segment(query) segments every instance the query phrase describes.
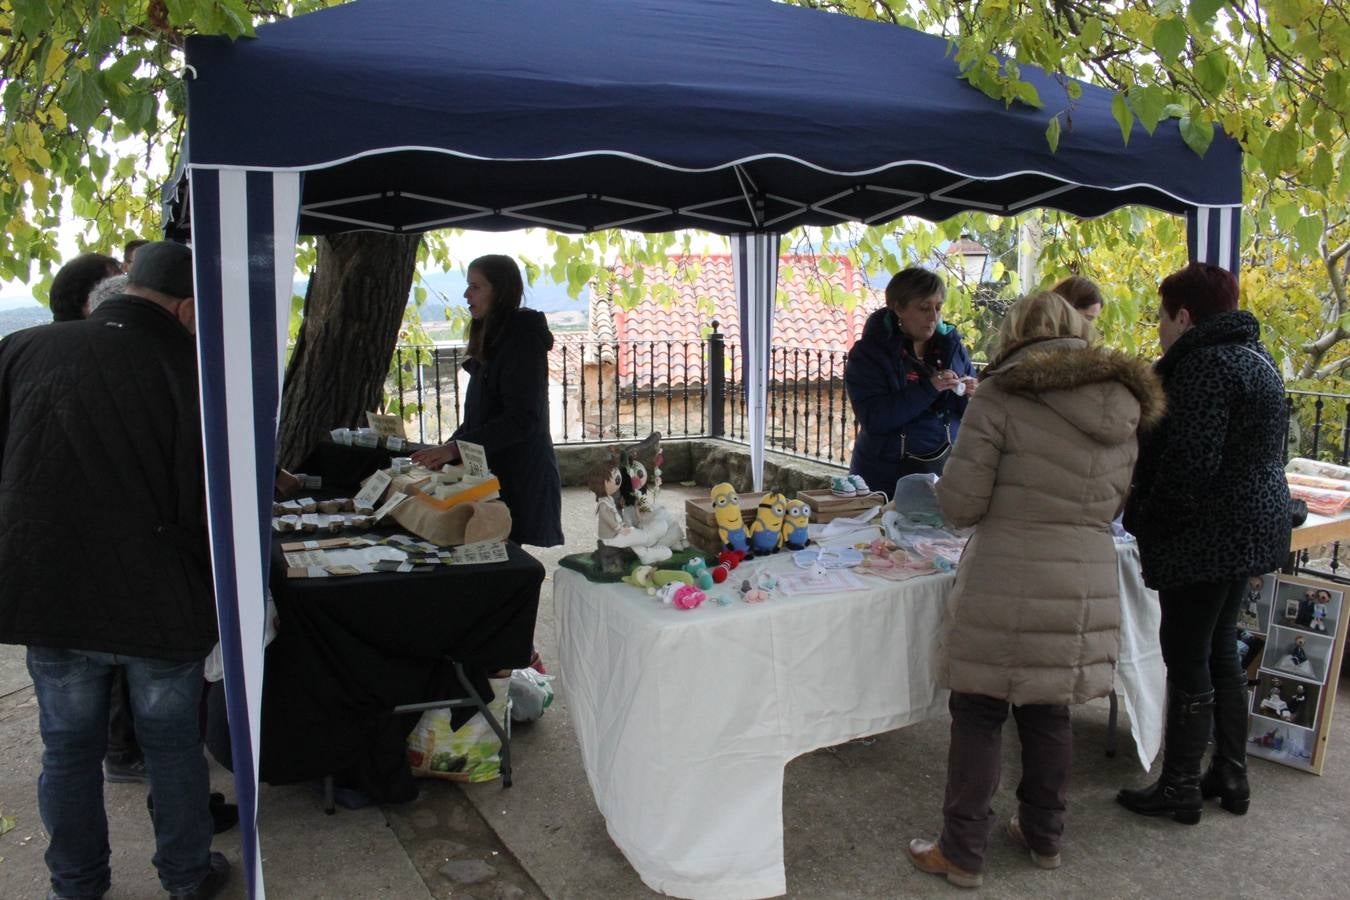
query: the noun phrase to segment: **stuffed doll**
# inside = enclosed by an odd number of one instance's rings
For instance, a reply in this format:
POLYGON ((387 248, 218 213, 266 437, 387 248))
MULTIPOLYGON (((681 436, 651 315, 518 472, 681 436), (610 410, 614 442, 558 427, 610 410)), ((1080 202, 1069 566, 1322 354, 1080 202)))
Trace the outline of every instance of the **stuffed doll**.
MULTIPOLYGON (((739 499, 733 486, 729 483, 724 482, 713 486, 710 493, 719 539, 725 550, 738 555, 736 562, 739 563, 749 552, 749 544, 739 503, 739 499)), ((719 557, 719 562, 727 561, 719 557)))
POLYGON ((641 442, 626 449, 620 455, 621 484, 620 493, 624 502, 622 510, 626 523, 642 531, 649 537, 649 543, 666 547, 672 550, 682 550, 688 547, 683 530, 670 512, 657 504, 656 499, 659 489, 659 480, 649 483, 648 469, 641 456, 651 456, 653 469, 659 471, 656 460, 660 459, 659 441, 661 435, 655 432, 641 442))
POLYGON ((782 525, 782 537, 781 544, 794 551, 804 549, 809 542, 808 527, 810 508, 806 502, 798 499, 788 501, 782 525))
POLYGON ((596 497, 597 537, 601 540, 613 539, 631 528, 624 523, 619 505, 621 499, 619 495, 622 482, 622 474, 619 467, 619 454, 612 450, 588 476, 587 484, 596 497))
POLYGON ((1319 589, 1316 593, 1316 600, 1313 607, 1313 613, 1311 622, 1309 626, 1312 631, 1327 633, 1327 628, 1326 620, 1328 612, 1328 607, 1331 602, 1331 597, 1329 591, 1319 589))
POLYGON ((770 493, 765 495, 758 508, 756 519, 751 525, 750 542, 752 551, 758 554, 773 553, 779 551, 782 541, 782 524, 787 506, 786 498, 780 493, 770 493))

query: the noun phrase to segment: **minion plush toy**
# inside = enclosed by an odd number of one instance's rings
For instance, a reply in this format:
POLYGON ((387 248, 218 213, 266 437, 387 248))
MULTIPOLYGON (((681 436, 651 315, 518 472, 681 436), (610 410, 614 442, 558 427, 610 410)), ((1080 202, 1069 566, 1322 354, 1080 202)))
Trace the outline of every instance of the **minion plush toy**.
POLYGON ((792 551, 803 549, 809 543, 808 532, 808 526, 810 507, 805 501, 795 499, 788 502, 785 516, 782 525, 782 544, 792 551))
POLYGON ((760 554, 778 552, 782 541, 782 526, 787 507, 787 499, 780 493, 767 493, 759 505, 756 518, 751 527, 750 543, 752 551, 760 554))
POLYGON ((714 485, 710 492, 719 538, 726 549, 743 556, 749 552, 749 546, 737 495, 733 486, 725 482, 714 485))

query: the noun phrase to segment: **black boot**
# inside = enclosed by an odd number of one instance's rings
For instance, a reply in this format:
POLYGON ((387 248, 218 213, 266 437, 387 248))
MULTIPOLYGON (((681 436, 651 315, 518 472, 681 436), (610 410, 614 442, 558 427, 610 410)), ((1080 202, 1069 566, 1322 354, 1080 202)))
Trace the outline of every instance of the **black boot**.
POLYGON ((1198 694, 1187 694, 1169 685, 1163 770, 1159 780, 1147 788, 1136 790, 1123 789, 1117 795, 1117 802, 1136 813, 1152 816, 1170 815, 1181 824, 1197 824, 1201 818, 1200 766, 1208 740, 1214 694, 1213 690, 1198 694))
POLYGON ((1236 815, 1245 815, 1249 808, 1250 794, 1245 763, 1248 720, 1247 691, 1244 684, 1215 688, 1214 733, 1215 751, 1200 784, 1203 799, 1218 797, 1223 808, 1236 815))

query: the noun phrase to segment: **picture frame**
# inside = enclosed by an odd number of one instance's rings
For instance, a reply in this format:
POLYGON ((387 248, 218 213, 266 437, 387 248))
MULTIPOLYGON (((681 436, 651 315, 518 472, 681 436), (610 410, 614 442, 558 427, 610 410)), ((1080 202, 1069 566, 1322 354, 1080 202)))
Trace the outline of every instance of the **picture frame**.
POLYGON ((1319 684, 1324 684, 1330 671, 1334 642, 1330 636, 1312 634, 1299 629, 1277 625, 1272 627, 1268 635, 1262 660, 1261 669, 1319 684))
POLYGON ((1239 614, 1239 651, 1245 645, 1253 660, 1248 679, 1254 683, 1249 702, 1247 754, 1319 775, 1325 766, 1336 693, 1347 635, 1346 585, 1306 576, 1270 574, 1250 580, 1239 614), (1252 623, 1266 628, 1264 635, 1249 627, 1252 623))
POLYGON ((1278 675, 1272 672, 1261 672, 1252 691, 1250 712, 1253 716, 1268 719, 1281 724, 1286 723, 1314 730, 1320 703, 1322 686, 1278 675))

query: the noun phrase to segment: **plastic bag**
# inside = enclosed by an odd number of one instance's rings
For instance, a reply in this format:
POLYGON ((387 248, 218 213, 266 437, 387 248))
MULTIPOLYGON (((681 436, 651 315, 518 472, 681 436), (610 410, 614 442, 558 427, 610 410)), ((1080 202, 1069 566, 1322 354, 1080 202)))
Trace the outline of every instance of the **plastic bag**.
MULTIPOLYGON (((419 777, 431 777, 464 782, 484 782, 499 778, 501 742, 481 713, 477 713, 457 730, 451 730, 451 709, 425 711, 408 739, 407 756, 412 773, 419 777)), ((510 697, 510 678, 489 679, 495 697, 488 705, 491 712, 509 733, 510 697)))
POLYGON ((552 676, 543 674, 532 668, 514 670, 511 677, 509 692, 511 703, 511 718, 513 722, 524 723, 539 720, 553 700, 552 676))

